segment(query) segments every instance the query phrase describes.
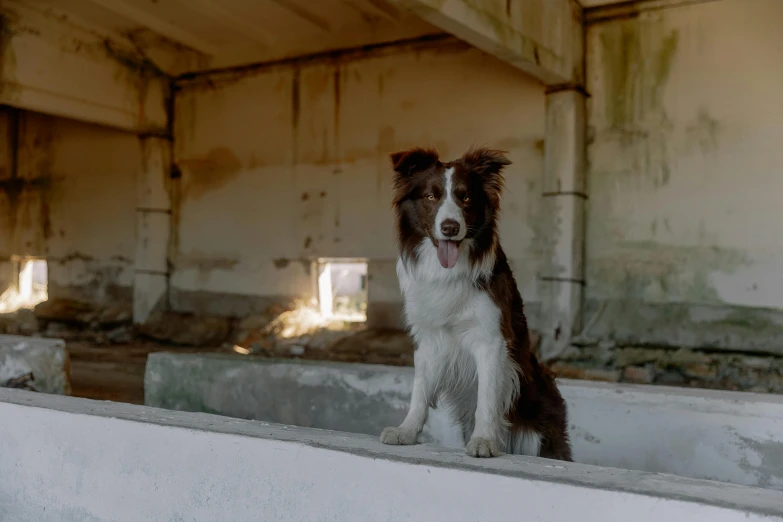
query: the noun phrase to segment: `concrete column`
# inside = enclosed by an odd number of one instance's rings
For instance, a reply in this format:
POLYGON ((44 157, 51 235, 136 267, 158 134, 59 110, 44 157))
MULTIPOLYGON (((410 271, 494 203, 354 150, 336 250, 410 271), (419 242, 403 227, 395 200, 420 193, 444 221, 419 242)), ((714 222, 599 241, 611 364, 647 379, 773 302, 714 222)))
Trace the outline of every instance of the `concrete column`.
POLYGON ((136 217, 136 242, 133 321, 137 324, 144 323, 154 310, 166 305, 168 286, 168 250, 171 222, 171 199, 169 190, 171 165, 171 143, 168 138, 156 136, 144 136, 139 139, 142 151, 142 162, 138 182, 136 217))
POLYGON ((403 301, 396 272, 396 259, 372 260, 368 260, 368 291, 367 326, 371 328, 388 328, 395 329, 404 328, 404 323, 402 315, 403 307, 403 301))
POLYGON ((545 242, 542 264, 539 271, 542 302, 542 332, 541 355, 544 360, 554 359, 569 346, 571 339, 581 328, 582 293, 584 285, 584 259, 585 213, 587 202, 585 168, 585 95, 581 90, 569 88, 547 93, 546 104, 545 163, 542 198, 543 226, 542 232, 545 242))
POLYGON ((15 263, 8 259, 0 259, 0 296, 12 285, 16 282, 16 268, 15 263))
MULTIPOLYGON (((4 214, 15 211, 11 204, 14 193, 14 179, 16 174, 18 158, 18 110, 6 107, 0 107, 0 205, 4 214)), ((9 219, 0 221, 0 296, 11 285, 16 282, 16 267, 11 257, 15 253, 14 242, 15 230, 9 226, 15 221, 9 219)))

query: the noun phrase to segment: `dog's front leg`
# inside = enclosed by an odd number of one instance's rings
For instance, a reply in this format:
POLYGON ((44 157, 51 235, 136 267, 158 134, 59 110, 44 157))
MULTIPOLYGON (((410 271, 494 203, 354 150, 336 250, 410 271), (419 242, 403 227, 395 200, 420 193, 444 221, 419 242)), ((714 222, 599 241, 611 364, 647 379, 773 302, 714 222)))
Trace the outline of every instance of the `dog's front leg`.
POLYGON ((383 430, 380 439, 383 444, 398 445, 411 445, 417 443, 418 436, 422 431, 429 412, 429 406, 432 401, 435 387, 434 370, 434 359, 435 346, 433 342, 419 342, 414 355, 414 379, 409 410, 404 420, 399 427, 388 427, 383 430))
POLYGON ((467 454, 474 457, 493 457, 501 454, 499 445, 504 424, 504 391, 505 387, 503 367, 506 355, 505 343, 495 342, 488 344, 476 344, 472 349, 476 366, 478 385, 477 405, 475 415, 475 425, 471 437, 466 446, 467 454))

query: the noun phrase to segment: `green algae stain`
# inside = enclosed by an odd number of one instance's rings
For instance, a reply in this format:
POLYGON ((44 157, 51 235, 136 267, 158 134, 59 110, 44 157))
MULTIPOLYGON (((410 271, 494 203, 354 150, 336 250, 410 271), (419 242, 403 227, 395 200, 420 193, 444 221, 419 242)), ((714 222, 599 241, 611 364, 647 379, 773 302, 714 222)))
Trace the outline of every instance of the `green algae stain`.
POLYGON ((624 129, 656 112, 663 121, 665 117, 663 98, 680 42, 679 30, 674 29, 668 30, 664 28, 660 19, 638 19, 614 22, 601 29, 599 37, 603 63, 601 67, 603 71, 605 88, 605 117, 610 126, 615 129, 624 129))

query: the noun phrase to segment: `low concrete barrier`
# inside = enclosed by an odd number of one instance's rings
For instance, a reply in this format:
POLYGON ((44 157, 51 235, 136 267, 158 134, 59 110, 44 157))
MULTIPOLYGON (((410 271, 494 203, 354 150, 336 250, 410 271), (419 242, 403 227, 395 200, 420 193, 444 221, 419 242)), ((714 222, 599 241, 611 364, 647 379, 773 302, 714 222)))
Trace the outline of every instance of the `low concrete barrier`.
POLYGON ((407 447, 384 446, 371 436, 290 427, 211 415, 180 412, 0 388, 0 419, 14 419, 0 423, 0 522, 136 522, 289 520, 358 521, 452 520, 628 522, 709 520, 713 522, 783 521, 783 507, 779 492, 707 481, 514 456, 478 460, 465 456, 462 451, 427 445, 407 447))
MULTIPOLYGON (((676 475, 772 489, 783 490, 783 396, 663 387, 609 384, 561 380, 561 390, 569 406, 569 421, 575 461, 587 464, 676 475)), ((282 361, 236 356, 158 353, 149 355, 145 378, 145 401, 147 405, 186 411, 215 413, 235 417, 379 436, 383 427, 397 425, 405 417, 412 383, 412 368, 336 363, 282 361)), ((422 439, 451 447, 462 447, 461 437, 444 412, 432 411, 422 439)))
POLYGON ((71 393, 69 356, 63 340, 9 335, 0 335, 0 387, 7 386, 18 387, 45 393, 69 395, 71 393))

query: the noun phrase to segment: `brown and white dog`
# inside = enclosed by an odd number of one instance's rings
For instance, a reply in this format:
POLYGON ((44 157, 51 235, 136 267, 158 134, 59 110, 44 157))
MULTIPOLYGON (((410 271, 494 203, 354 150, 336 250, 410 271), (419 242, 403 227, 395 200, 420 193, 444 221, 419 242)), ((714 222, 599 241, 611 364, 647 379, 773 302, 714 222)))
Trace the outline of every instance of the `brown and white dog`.
POLYGON ((484 148, 472 149, 456 161, 442 162, 435 151, 417 148, 390 155, 395 173, 393 206, 395 210, 399 249, 397 272, 404 301, 404 319, 417 348, 414 356, 415 374, 409 412, 400 426, 383 429, 380 439, 385 444, 415 444, 427 419, 429 406, 449 408, 461 428, 468 455, 489 458, 504 452, 571 461, 571 450, 568 437, 566 407, 551 372, 541 365, 532 352, 523 302, 498 237, 497 224, 503 181, 501 170, 511 163, 501 151, 484 148))

